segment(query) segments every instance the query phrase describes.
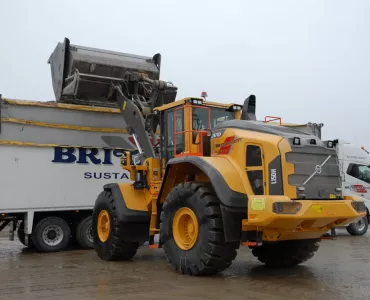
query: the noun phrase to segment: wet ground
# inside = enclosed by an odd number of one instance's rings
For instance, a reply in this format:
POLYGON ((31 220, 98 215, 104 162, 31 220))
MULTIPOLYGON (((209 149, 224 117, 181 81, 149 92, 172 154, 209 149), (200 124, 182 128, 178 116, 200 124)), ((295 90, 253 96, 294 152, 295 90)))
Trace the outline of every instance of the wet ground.
POLYGON ((354 237, 341 230, 336 241, 324 240, 315 257, 301 266, 288 270, 268 270, 255 259, 247 248, 240 248, 237 258, 228 270, 219 275, 211 277, 190 277, 174 273, 165 258, 161 249, 141 248, 133 261, 114 263, 103 262, 98 258, 93 250, 71 250, 59 253, 39 254, 26 249, 16 241, 10 242, 5 237, 0 238, 0 299, 54 299, 66 299, 70 300, 99 299, 109 300, 114 299, 137 300, 144 299, 173 299, 177 300, 188 299, 192 300, 199 299, 267 299, 271 300, 286 299, 370 299, 370 236, 354 237))

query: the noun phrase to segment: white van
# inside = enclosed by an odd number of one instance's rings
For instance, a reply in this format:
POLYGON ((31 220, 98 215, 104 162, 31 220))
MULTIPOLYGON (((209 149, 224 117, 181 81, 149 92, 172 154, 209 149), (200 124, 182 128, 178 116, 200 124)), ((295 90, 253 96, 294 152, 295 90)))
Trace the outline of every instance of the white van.
POLYGON ((368 151, 364 148, 348 142, 338 140, 337 148, 338 150, 338 155, 342 178, 342 188, 344 196, 356 196, 361 198, 365 203, 367 207, 367 216, 355 223, 353 223, 346 227, 347 231, 352 235, 362 235, 367 232, 369 220, 370 196, 370 156, 368 151))

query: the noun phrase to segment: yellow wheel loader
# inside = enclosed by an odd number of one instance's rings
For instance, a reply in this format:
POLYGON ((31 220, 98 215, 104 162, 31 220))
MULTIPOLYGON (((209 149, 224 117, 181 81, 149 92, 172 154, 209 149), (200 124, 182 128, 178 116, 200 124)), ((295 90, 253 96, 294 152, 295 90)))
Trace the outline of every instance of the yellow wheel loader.
POLYGON ((187 98, 175 101, 177 88, 170 83, 159 80, 160 56, 140 57, 119 53, 109 56, 107 51, 68 45, 63 46, 65 58, 61 60, 67 71, 61 74, 60 99, 64 101, 77 101, 78 95, 86 96, 83 101, 91 101, 95 103, 116 103, 136 145, 137 151, 127 151, 122 158, 122 167, 130 172, 132 183, 110 184, 105 185, 96 200, 93 213, 93 233, 95 250, 100 258, 107 261, 131 259, 141 245, 148 242, 150 247, 163 248, 169 262, 177 272, 190 275, 215 274, 228 268, 237 255, 237 250, 241 244, 251 248, 254 256, 266 265, 274 267, 291 267, 309 260, 318 249, 321 236, 336 226, 354 222, 367 214, 364 203, 353 198, 342 196, 339 168, 335 148, 335 142, 322 140, 315 136, 284 126, 256 120, 256 98, 252 95, 246 99, 243 105, 209 102, 202 98, 187 98), (88 78, 83 86, 78 85, 78 80, 88 78), (157 245, 154 238, 158 233, 160 239, 157 245), (85 67, 83 72, 78 70, 78 65, 85 67), (88 50, 90 55, 83 56, 88 50))

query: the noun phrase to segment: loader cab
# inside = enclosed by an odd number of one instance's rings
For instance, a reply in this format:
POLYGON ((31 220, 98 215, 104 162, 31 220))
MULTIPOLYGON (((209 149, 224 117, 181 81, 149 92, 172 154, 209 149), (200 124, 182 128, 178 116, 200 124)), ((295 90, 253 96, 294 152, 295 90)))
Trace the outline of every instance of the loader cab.
POLYGON ((200 156, 210 156, 210 137, 212 129, 222 122, 239 118, 242 107, 240 105, 216 103, 205 101, 201 98, 187 98, 158 108, 157 109, 160 113, 161 125, 160 123, 162 136, 161 145, 162 161, 164 165, 172 158, 191 155, 200 156))

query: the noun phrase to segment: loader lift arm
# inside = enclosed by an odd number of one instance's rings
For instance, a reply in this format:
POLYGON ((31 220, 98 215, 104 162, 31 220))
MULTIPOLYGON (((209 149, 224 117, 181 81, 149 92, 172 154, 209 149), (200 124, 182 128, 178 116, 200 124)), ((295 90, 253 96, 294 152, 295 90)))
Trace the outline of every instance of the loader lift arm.
POLYGON ((159 123, 159 116, 153 113, 153 109, 158 106, 174 101, 176 96, 177 88, 170 83, 165 82, 161 80, 152 80, 147 77, 137 73, 127 73, 125 82, 131 84, 134 82, 144 82, 152 84, 152 93, 150 99, 146 100, 138 94, 131 94, 131 99, 126 96, 123 92, 121 86, 113 83, 111 84, 112 90, 125 122, 126 122, 129 134, 133 136, 135 142, 140 154, 141 163, 144 158, 155 157, 157 156, 155 145, 154 146, 150 140, 151 137, 154 145, 157 140, 155 132, 159 123))

